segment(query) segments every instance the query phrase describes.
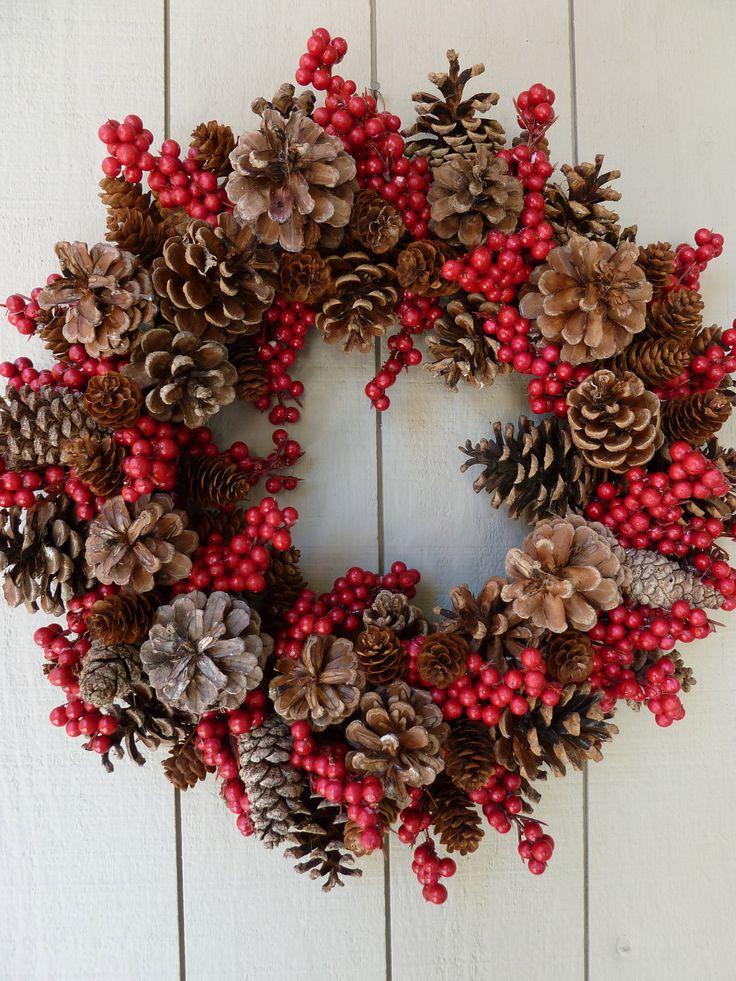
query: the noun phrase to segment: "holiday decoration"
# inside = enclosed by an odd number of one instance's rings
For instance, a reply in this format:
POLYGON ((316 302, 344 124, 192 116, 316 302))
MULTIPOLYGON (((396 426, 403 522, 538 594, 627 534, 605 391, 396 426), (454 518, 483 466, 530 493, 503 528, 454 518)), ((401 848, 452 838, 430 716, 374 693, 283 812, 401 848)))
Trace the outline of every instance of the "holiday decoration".
POLYGON ((553 170, 547 134, 555 120, 554 92, 537 82, 513 100, 519 131, 508 138, 495 114, 499 94, 474 90, 484 65, 463 68, 451 49, 446 70, 428 75, 436 91, 413 93, 416 118, 405 126, 367 90, 335 73, 348 44, 320 27, 309 38, 294 80, 254 99, 255 121, 241 133, 214 119, 195 125, 187 151, 167 137, 155 151, 153 135, 135 114, 102 123, 101 243, 58 242, 58 273, 5 303, 10 324, 53 356, 53 367, 37 369, 25 356, 0 365, 0 574, 6 603, 55 618, 35 631, 47 681, 63 695, 49 718, 112 771, 122 758, 143 765, 157 750, 165 778, 181 793, 213 775, 242 835, 282 851, 295 868, 330 889, 360 875, 360 858, 385 848, 388 833, 412 850, 411 866, 429 903, 443 904, 458 862, 470 861, 487 828, 516 835, 518 855, 532 874, 546 872, 555 841, 534 816, 543 780, 600 760, 628 706, 646 706, 662 728, 682 719, 695 680, 681 649, 717 628, 715 616, 736 607, 736 574, 723 545, 736 529, 736 452, 717 440, 735 400, 736 329, 704 324, 700 276, 723 249, 722 236, 701 227, 693 244, 641 243, 610 207, 621 198, 601 157, 553 170), (425 334, 428 377, 469 396, 513 373, 525 376, 530 415, 491 423, 490 433, 460 447, 476 491, 528 524, 506 556, 487 556, 480 581, 458 584, 433 615, 414 604, 420 573, 398 559, 378 574, 352 565, 321 593, 309 587, 310 560, 291 541, 299 513, 283 499, 299 485, 294 468, 303 450, 292 434, 306 397, 297 362, 309 339, 335 344, 349 357, 370 354, 365 393, 376 412, 390 408, 389 390, 422 361, 425 334), (238 398, 274 426, 270 447, 258 455, 255 437, 218 447, 208 425, 238 398))

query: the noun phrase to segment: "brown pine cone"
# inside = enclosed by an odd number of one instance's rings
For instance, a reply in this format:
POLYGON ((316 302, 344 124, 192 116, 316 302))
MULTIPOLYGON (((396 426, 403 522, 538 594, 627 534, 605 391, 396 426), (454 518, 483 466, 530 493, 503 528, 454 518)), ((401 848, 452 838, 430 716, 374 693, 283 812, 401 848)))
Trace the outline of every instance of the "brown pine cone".
POLYGON ((207 774, 207 768, 197 750, 191 742, 187 742, 173 746, 167 759, 163 761, 163 768, 166 777, 177 790, 184 791, 196 785, 199 781, 204 780, 207 774))
POLYGON ((116 699, 125 697, 141 679, 141 671, 138 649, 134 646, 117 644, 110 646, 94 641, 82 660, 81 670, 79 674, 79 694, 83 701, 92 703, 99 708, 108 709, 113 705, 116 699))
POLYGON ((690 363, 693 354, 690 342, 677 337, 645 337, 633 342, 609 364, 610 369, 618 374, 629 371, 634 374, 651 387, 660 386, 679 377, 690 363))
POLYGON ((381 197, 374 189, 363 189, 355 196, 350 220, 349 229, 356 241, 374 254, 382 254, 392 250, 405 230, 399 210, 392 204, 381 197))
POLYGON ((458 382, 462 381, 479 388, 492 384, 497 375, 507 375, 511 370, 511 365, 496 361, 500 342, 483 332, 482 325, 484 317, 493 316, 498 310, 498 305, 489 302, 478 294, 467 294, 461 299, 452 299, 447 305, 443 314, 434 324, 434 333, 428 338, 427 347, 434 360, 426 364, 426 369, 453 391, 457 391, 458 382))
POLYGON ((140 414, 142 403, 142 394, 138 385, 118 372, 111 371, 101 375, 94 375, 88 382, 83 399, 85 409, 94 420, 105 428, 116 429, 132 425, 140 414))
POLYGON ((163 216, 153 201, 149 200, 147 204, 141 207, 131 208, 123 207, 109 210, 106 225, 105 239, 137 257, 146 265, 160 256, 165 242, 173 231, 173 221, 163 216))
POLYGON ((344 342, 343 348, 347 353, 355 349, 365 354, 369 351, 375 338, 383 336, 395 320, 394 310, 398 297, 394 270, 391 264, 374 262, 364 251, 353 251, 342 255, 330 256, 328 260, 333 281, 333 288, 316 317, 316 325, 327 343, 344 342))
MULTIPOLYGON (((362 835, 364 830, 358 823, 348 819, 345 824, 343 834, 343 841, 346 848, 359 858, 369 854, 362 843, 362 835)), ((380 819, 380 829, 384 830, 390 828, 396 820, 400 809, 398 803, 388 798, 383 798, 375 807, 380 819)))
POLYGON ((385 685, 397 679, 405 678, 408 660, 406 651, 393 629, 370 626, 361 632, 356 639, 355 646, 359 665, 365 676, 368 683, 374 685, 385 685))
POLYGON ((108 498, 117 494, 122 486, 124 476, 121 468, 126 455, 124 447, 120 445, 110 436, 98 437, 82 437, 68 444, 65 448, 63 456, 65 464, 73 469, 74 475, 92 491, 95 496, 108 498))
POLYGON ((663 424, 665 432, 669 441, 682 440, 696 447, 709 440, 716 434, 730 417, 732 406, 728 397, 716 389, 702 391, 682 398, 669 400, 664 403, 663 424))
POLYGON ((280 291, 288 301, 314 304, 321 300, 331 289, 332 283, 330 267, 325 259, 315 249, 296 253, 283 252, 279 264, 279 283, 280 291))
POLYGON ((135 645, 146 637, 153 622, 160 600, 159 594, 154 591, 150 593, 122 593, 104 598, 95 603, 87 618, 87 627, 93 639, 108 646, 123 644, 135 645))
POLYGON ((274 632, 283 626, 283 615, 295 602, 307 584, 300 571, 299 562, 301 555, 300 550, 292 546, 284 552, 273 553, 270 564, 265 574, 266 584, 263 609, 264 625, 269 632, 274 632))
POLYGON ((660 242, 639 247, 638 265, 643 269, 647 280, 652 285, 654 298, 658 298, 669 285, 671 276, 674 268, 675 254, 670 244, 665 242, 660 242))
POLYGON ((417 664, 420 676, 425 683, 433 687, 442 689, 446 688, 465 673, 468 650, 468 643, 460 634, 449 632, 430 633, 425 637, 422 649, 419 655, 417 664))
POLYGON ((245 402, 255 402, 268 392, 268 381, 264 369, 264 364, 258 357, 258 349, 251 336, 240 338, 228 346, 228 359, 237 372, 237 379, 234 385, 236 394, 238 399, 245 402))
POLYGON ((547 184, 544 194, 546 200, 545 213, 555 232, 555 240, 565 245, 573 235, 579 234, 590 240, 601 240, 617 246, 621 240, 632 238, 637 228, 627 228, 622 232, 619 223, 619 216, 606 204, 620 200, 621 194, 608 184, 621 176, 617 169, 601 173, 604 160, 603 154, 597 154, 594 163, 584 162, 574 166, 563 164, 561 168, 566 180, 567 187, 552 183, 547 184))
POLYGON ((393 629, 400 637, 414 637, 418 635, 427 633, 427 625, 420 609, 410 603, 404 594, 387 590, 381 590, 376 596, 371 606, 363 612, 363 622, 366 627, 375 626, 393 629))
POLYGON ((653 336, 664 337, 678 337, 688 340, 701 328, 702 322, 703 299, 697 291, 684 289, 667 292, 661 299, 651 304, 648 312, 646 325, 648 333, 653 336))
POLYGON ((247 525, 244 508, 227 513, 219 510, 213 511, 202 511, 191 517, 191 526, 197 533, 202 543, 206 541, 212 533, 217 533, 228 539, 243 532, 247 525))
POLYGON ((592 672, 594 655, 592 642, 586 634, 573 630, 568 630, 558 635, 552 635, 543 647, 543 652, 550 677, 564 685, 571 684, 579 684, 587 680, 592 672))
POLYGON ((583 381, 568 394, 568 420, 573 441, 587 462, 600 469, 621 473, 632 467, 646 464, 662 444, 664 436, 660 427, 660 403, 657 396, 646 389, 643 381, 627 370, 618 373, 605 369, 599 369, 583 381))
POLYGON ((250 490, 250 485, 244 472, 235 464, 229 462, 221 456, 192 456, 184 453, 178 460, 178 485, 184 499, 191 505, 202 508, 220 508, 231 507, 245 500, 250 490))
POLYGON ((446 773, 455 785, 466 793, 479 789, 485 784, 492 773, 496 762, 493 751, 493 741, 488 727, 482 723, 466 720, 453 725, 446 743, 446 773))
POLYGON ((641 550, 627 549, 625 553, 626 563, 632 578, 626 588, 626 595, 637 605, 644 605, 669 610, 676 601, 685 600, 691 604, 706 609, 718 609, 723 598, 715 587, 703 582, 701 577, 662 554, 646 549, 641 550))
POLYGON ((35 391, 27 384, 18 389, 9 386, 4 395, 0 397, 0 443, 6 465, 20 469, 61 464, 65 447, 71 441, 80 437, 97 435, 99 431, 96 423, 84 410, 80 393, 67 389, 54 389, 49 386, 35 391))
POLYGON ((212 120, 200 124, 195 128, 191 135, 190 147, 196 150, 195 160, 202 169, 214 172, 220 178, 230 173, 229 156, 235 146, 235 140, 230 127, 212 120))
POLYGON ((475 852, 484 835, 481 818, 477 808, 470 800, 466 793, 461 790, 444 774, 440 774, 431 786, 429 793, 431 799, 430 810, 433 826, 441 844, 450 852, 456 852, 463 856, 475 852))
POLYGON ((150 204, 150 195, 144 191, 140 183, 132 183, 122 178, 103 177, 99 183, 100 191, 99 195, 102 202, 108 209, 115 210, 124 208, 131 209, 144 209, 150 204))
POLYGON ((299 96, 295 97, 295 86, 290 83, 282 83, 276 91, 271 100, 260 97, 252 101, 251 110, 257 115, 262 117, 264 112, 268 109, 274 109, 281 115, 287 118, 294 112, 299 111, 310 117, 317 99, 311 90, 304 90, 299 96))
POLYGON ((691 344, 691 352, 693 357, 705 354, 708 347, 714 344, 723 345, 723 332, 721 328, 716 325, 702 328, 693 338, 691 344))
POLYGON ((418 240, 410 243, 399 252, 397 260, 397 279, 401 287, 423 296, 433 298, 452 295, 458 290, 455 283, 442 277, 441 270, 444 263, 454 255, 453 251, 446 245, 438 241, 418 240))

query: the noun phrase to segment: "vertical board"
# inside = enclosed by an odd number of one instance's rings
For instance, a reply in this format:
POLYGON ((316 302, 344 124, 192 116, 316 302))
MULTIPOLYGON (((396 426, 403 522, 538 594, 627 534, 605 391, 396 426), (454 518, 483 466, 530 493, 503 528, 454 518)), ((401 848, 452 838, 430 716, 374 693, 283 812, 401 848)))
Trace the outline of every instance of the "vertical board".
MULTIPOLYGON (((153 760, 141 770, 125 759, 111 776, 103 772, 98 759, 48 724, 48 712, 62 700, 43 680, 41 654, 32 641, 32 632, 49 619, 3 608, 0 614, 4 679, 2 690, 2 767, 0 771, 0 836, 3 858, 3 910, 0 919, 1 976, 20 979, 124 978, 171 979, 178 977, 178 942, 173 793, 153 760)), ((118 8, 75 0, 63 3, 27 2, 1 5, 0 15, 3 55, 0 64, 0 122, 6 141, 0 162, 0 296, 16 291, 27 293, 57 268, 52 246, 59 239, 80 239, 92 244, 103 238, 105 212, 96 195, 104 149, 95 134, 106 117, 138 111, 153 128, 163 123, 164 32, 161 4, 130 0, 122 14, 118 8)), ((25 342, 4 321, 0 338, 0 361, 26 354, 39 364, 51 363, 38 341, 25 342)))
MULTIPOLYGON (((697 686, 685 699, 687 718, 660 732, 647 711, 637 716, 622 710, 621 733, 607 752, 605 766, 589 771, 590 881, 590 977, 598 981, 627 978, 645 981, 667 977, 733 979, 736 945, 730 914, 736 900, 732 864, 724 851, 732 822, 733 796, 724 765, 736 752, 732 707, 736 687, 732 659, 735 636, 732 614, 716 618, 729 624, 706 642, 681 651, 699 679, 697 686)), ((736 97, 736 75, 723 67, 731 64, 736 17, 735 5, 715 0, 699 3, 695 22, 691 6, 681 0, 661 0, 645 4, 621 0, 615 3, 575 3, 575 25, 580 158, 589 161, 596 152, 605 152, 607 165, 621 170, 619 211, 625 224, 638 223, 640 243, 690 241, 697 227, 713 227, 727 238, 724 253, 702 277, 706 322, 729 326, 736 312, 736 210, 724 204, 724 191, 732 183, 736 122, 725 109, 736 97)), ((734 442, 736 428, 732 422, 722 433, 726 445, 734 442)))
MULTIPOLYGON (((549 824, 558 846, 548 872, 540 881, 529 874, 516 853, 516 841, 499 837, 490 827, 478 853, 460 861, 457 879, 449 883, 450 900, 441 910, 424 904, 410 867, 411 855, 405 847, 394 843, 391 853, 391 939, 394 976, 405 981, 430 977, 511 977, 522 963, 524 976, 571 979, 583 976, 583 833, 582 778, 577 774, 545 786, 537 814, 549 824)), ((450 587, 465 582, 478 589, 488 576, 502 574, 505 552, 520 541, 525 528, 490 508, 488 497, 473 494, 471 475, 460 476, 459 443, 486 435, 492 420, 516 421, 518 414, 529 412, 520 378, 500 378, 492 388, 451 393, 420 368, 411 370, 391 389, 392 407, 382 416, 383 470, 386 563, 400 558, 424 572, 420 597, 426 609, 446 600, 450 587)), ((512 0, 462 6, 433 2, 377 0, 378 79, 388 107, 409 124, 414 116, 409 93, 432 88, 426 73, 446 70, 445 50, 455 48, 464 67, 483 61, 487 73, 472 82, 473 91, 499 91, 502 97, 495 111, 511 136, 516 130, 512 98, 538 79, 555 89, 560 119, 551 134, 552 161, 564 163, 572 156, 568 10, 566 0, 535 0, 522 9, 512 0)))
MULTIPOLYGON (((241 839, 211 780, 182 799, 183 871, 187 967, 190 978, 320 977, 328 964, 352 965, 366 981, 384 976, 384 878, 380 857, 366 864, 363 879, 324 896, 316 883, 296 875, 278 851, 266 852, 259 842, 241 839), (319 910, 319 932, 315 931, 313 918, 303 914, 306 908, 319 910), (218 930, 209 930, 215 910, 218 930), (288 944, 283 933, 288 924, 288 944)), ((290 3, 285 0, 260 5, 229 0, 213 9, 192 0, 182 0, 171 7, 171 134, 185 145, 188 133, 199 121, 215 117, 238 133, 259 123, 248 107, 256 96, 270 97, 281 82, 291 80, 310 31, 319 25, 347 38, 351 47, 340 71, 366 85, 370 79, 370 8, 368 0, 290 3)), ((303 548, 303 566, 310 583, 321 590, 354 563, 377 567, 377 515, 375 422, 362 390, 372 371, 372 362, 324 345, 316 335, 297 373, 306 385, 304 419, 293 431, 307 453, 297 469, 304 482, 289 498, 302 515, 295 531, 295 543, 303 548)), ((249 406, 226 408, 215 427, 224 445, 235 439, 266 447, 272 427, 249 406)))

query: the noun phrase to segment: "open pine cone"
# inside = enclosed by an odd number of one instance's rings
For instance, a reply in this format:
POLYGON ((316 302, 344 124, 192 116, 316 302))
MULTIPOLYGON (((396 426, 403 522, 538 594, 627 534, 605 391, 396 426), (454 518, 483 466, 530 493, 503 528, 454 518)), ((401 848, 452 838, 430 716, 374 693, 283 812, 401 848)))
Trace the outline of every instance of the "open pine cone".
POLYGON ((363 621, 366 628, 373 626, 393 629, 400 637, 413 637, 417 635, 427 633, 427 624, 419 608, 411 604, 404 594, 387 590, 380 590, 376 596, 371 606, 363 612, 363 621))
POLYGON ((280 291, 288 301, 313 304, 321 300, 329 291, 332 285, 331 270, 326 260, 314 249, 296 253, 284 252, 279 261, 279 283, 280 291))
POLYGON ((379 193, 371 189, 363 189, 355 195, 350 221, 350 231, 354 239, 370 252, 377 255, 384 254, 394 248, 405 229, 399 210, 391 203, 384 200, 379 193))
POLYGON ((427 240, 417 240, 410 243, 399 252, 397 259, 397 280, 401 287, 423 296, 432 298, 452 295, 458 290, 455 282, 442 277, 441 270, 445 262, 453 256, 453 250, 444 243, 427 240))
POLYGON ((327 343, 337 343, 343 341, 346 353, 356 349, 362 353, 368 353, 375 338, 383 336, 395 320, 394 309, 398 299, 394 268, 386 263, 376 263, 364 252, 352 251, 341 255, 330 256, 328 260, 333 282, 333 288, 316 316, 316 325, 327 343))
POLYGON ((462 381, 479 388, 492 384, 497 375, 507 375, 511 370, 511 365, 497 361, 499 342, 482 331, 483 318, 496 314, 498 307, 478 294, 468 294, 459 299, 453 299, 449 301, 442 316, 437 319, 433 327, 434 333, 428 337, 427 347, 434 360, 427 363, 426 369, 436 377, 441 379, 450 390, 457 391, 458 382, 462 381))

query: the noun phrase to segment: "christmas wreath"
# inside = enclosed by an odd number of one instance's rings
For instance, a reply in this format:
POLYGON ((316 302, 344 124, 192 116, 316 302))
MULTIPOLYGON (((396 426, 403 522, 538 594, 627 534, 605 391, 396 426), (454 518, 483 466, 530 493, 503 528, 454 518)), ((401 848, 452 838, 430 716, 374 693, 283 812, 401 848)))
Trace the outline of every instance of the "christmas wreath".
POLYGON ((135 114, 104 123, 101 198, 108 212, 105 243, 58 242, 59 271, 31 293, 7 298, 9 321, 25 336, 36 335, 56 360, 48 371, 23 358, 0 365, 8 386, 1 400, 0 565, 6 602, 58 618, 35 633, 48 681, 65 695, 49 718, 113 769, 113 760, 165 747, 164 774, 180 792, 215 773, 240 831, 285 854, 327 889, 360 872, 354 859, 381 848, 388 830, 413 849, 412 865, 428 902, 443 903, 455 860, 476 850, 488 824, 499 833, 517 832, 519 854, 533 874, 542 874, 553 854, 553 839, 531 814, 540 780, 599 759, 621 702, 647 707, 661 727, 685 716, 680 696, 695 683, 677 648, 714 630, 707 611, 736 606, 736 573, 718 540, 732 536, 736 509, 736 453, 715 438, 732 410, 736 330, 703 325, 699 275, 722 250, 722 236, 700 228, 693 245, 635 244, 636 228, 622 228, 610 205, 619 198, 602 160, 563 167, 556 183, 546 134, 555 119, 553 91, 536 83, 514 100, 520 131, 510 144, 491 112, 499 96, 470 90, 483 65, 462 70, 453 50, 446 70, 428 76, 436 91, 413 94, 417 117, 402 136, 400 119, 334 71, 348 45, 320 28, 310 37, 296 73, 301 92, 289 83, 252 104, 259 123, 238 136, 215 120, 196 126, 187 154, 170 138, 153 155, 151 134, 135 114), (432 622, 413 602, 420 574, 398 561, 384 575, 353 566, 320 596, 306 586, 290 533, 298 513, 272 496, 294 490, 300 447, 285 428, 299 421, 303 384, 292 376, 299 351, 315 332, 326 342, 366 354, 384 337, 388 357, 365 391, 377 412, 389 408, 388 390, 422 360, 417 337, 427 333, 428 371, 446 386, 484 388, 513 371, 527 376, 531 418, 493 424, 490 436, 461 446, 478 491, 531 525, 521 545, 507 552, 504 575, 456 588, 432 622), (206 423, 236 398, 252 403, 276 428, 271 452, 259 457, 242 441, 218 449, 206 423))

